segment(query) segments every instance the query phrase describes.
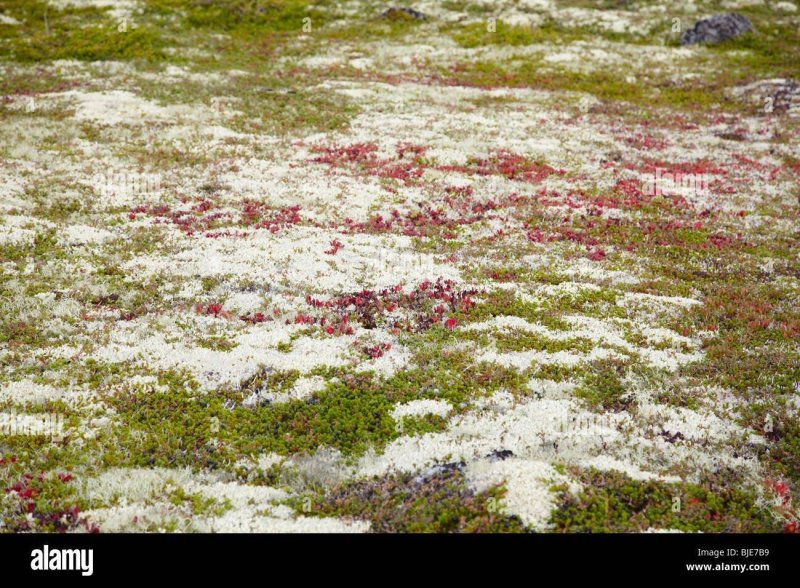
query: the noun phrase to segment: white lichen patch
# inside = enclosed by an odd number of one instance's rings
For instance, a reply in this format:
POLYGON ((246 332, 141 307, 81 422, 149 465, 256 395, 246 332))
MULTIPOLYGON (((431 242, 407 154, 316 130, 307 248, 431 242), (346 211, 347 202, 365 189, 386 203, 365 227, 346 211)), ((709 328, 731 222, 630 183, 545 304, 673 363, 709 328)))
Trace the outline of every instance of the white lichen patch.
POLYGON ((188 136, 194 131, 207 139, 219 140, 244 136, 213 122, 222 120, 220 113, 204 105, 161 105, 143 98, 128 90, 115 90, 92 92, 72 90, 44 96, 44 100, 60 101, 75 108, 75 120, 111 126, 167 125, 166 138, 178 139, 188 136))
POLYGON ((243 332, 234 338, 236 346, 229 350, 219 350, 198 346, 187 345, 180 330, 162 333, 153 333, 151 325, 137 320, 121 324, 118 329, 112 332, 107 343, 98 347, 94 354, 96 359, 111 363, 134 362, 163 369, 180 367, 190 370, 202 385, 212 388, 225 384, 236 384, 251 376, 262 363, 281 370, 299 369, 306 372, 316 367, 346 365, 351 352, 349 343, 345 338, 331 339, 301 337, 293 341, 289 352, 278 350, 278 344, 289 341, 290 334, 301 329, 300 325, 276 325, 272 328, 254 328, 243 332))
POLYGON ((452 407, 448 402, 440 400, 417 400, 397 405, 396 405, 391 414, 396 421, 401 421, 406 417, 416 417, 428 415, 435 415, 445 417, 452 411, 452 407))
POLYGON ((47 0, 53 7, 61 9, 68 7, 85 8, 90 7, 106 9, 110 17, 120 22, 130 18, 133 13, 138 9, 139 5, 136 0, 47 0))
POLYGON ((4 14, 0 14, 0 25, 15 26, 22 24, 19 20, 11 16, 4 14))
POLYGON ((51 385, 38 383, 27 380, 21 380, 7 383, 0 387, 0 402, 9 401, 17 405, 40 405, 50 401, 54 401, 59 400, 69 402, 75 401, 86 396, 85 392, 81 390, 73 390, 55 387, 51 385))
POLYGON ((94 500, 107 505, 92 509, 85 514, 88 520, 111 532, 135 529, 143 531, 154 531, 177 527, 180 531, 242 533, 247 532, 364 532, 369 530, 369 524, 298 516, 279 503, 289 497, 285 491, 270 487, 247 486, 219 480, 210 475, 195 475, 188 470, 160 469, 150 470, 125 468, 110 470, 85 484, 83 491, 94 500), (198 496, 207 501, 209 510, 216 512, 187 513, 180 497, 198 496))
POLYGON ((271 285, 279 291, 292 292, 307 291, 309 284, 317 292, 348 292, 368 288, 378 289, 439 278, 460 279, 460 272, 433 255, 416 253, 411 247, 411 239, 403 236, 385 235, 362 235, 342 236, 338 231, 296 226, 276 232, 256 231, 241 239, 204 239, 174 235, 174 243, 181 249, 171 256, 158 255, 142 256, 125 264, 127 269, 139 279, 163 273, 168 267, 172 275, 191 277, 219 277, 234 276, 238 280, 257 280, 271 285), (335 255, 327 254, 333 240, 339 240, 344 245, 335 255))
POLYGON ((513 316, 498 316, 487 322, 468 325, 465 329, 486 332, 512 332, 516 330, 535 334, 554 342, 580 339, 592 342, 593 348, 590 352, 576 351, 562 351, 552 352, 535 350, 504 352, 488 349, 480 352, 478 357, 482 360, 523 370, 534 364, 556 364, 573 366, 578 364, 625 354, 641 357, 645 363, 657 368, 672 372, 689 363, 702 360, 699 341, 679 334, 664 328, 639 328, 628 320, 618 319, 607 320, 575 315, 562 318, 570 327, 566 330, 556 330, 513 316), (625 336, 625 328, 638 332, 649 344, 660 345, 656 348, 633 345, 625 336), (668 348, 660 348, 665 343, 668 348))
POLYGON ((466 475, 469 482, 478 492, 502 483, 506 489, 504 500, 504 510, 521 518, 524 523, 531 528, 539 531, 547 529, 551 512, 555 505, 554 494, 549 490, 553 485, 569 483, 568 479, 559 473, 548 463, 511 458, 503 461, 491 462, 484 460, 472 463, 467 470, 466 475))

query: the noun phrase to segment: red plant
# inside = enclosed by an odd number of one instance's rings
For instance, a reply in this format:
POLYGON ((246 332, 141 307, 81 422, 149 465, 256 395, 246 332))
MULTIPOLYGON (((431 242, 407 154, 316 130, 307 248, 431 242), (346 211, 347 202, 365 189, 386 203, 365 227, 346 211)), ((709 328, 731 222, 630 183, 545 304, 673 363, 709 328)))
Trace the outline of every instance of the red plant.
POLYGON ((407 153, 411 154, 416 158, 423 156, 427 152, 428 147, 419 145, 415 145, 407 143, 401 143, 397 145, 396 150, 399 159, 403 159, 407 153))
POLYGON ((241 321, 247 322, 251 324, 257 324, 262 323, 268 320, 272 320, 271 318, 266 316, 263 313, 259 312, 254 314, 249 314, 243 315, 239 317, 241 321))
MULTIPOLYGON (((80 518, 80 508, 64 500, 72 494, 70 490, 62 488, 61 484, 67 484, 74 479, 70 474, 59 473, 55 476, 46 476, 43 472, 36 476, 30 473, 22 474, 20 480, 5 488, 5 494, 14 496, 16 503, 10 502, 4 513, 6 529, 19 532, 50 530, 61 532, 71 531, 81 526, 89 532, 99 532, 97 526, 80 518)), ((3 464, 12 464, 17 460, 2 461, 3 464)))
POLYGON ((385 352, 389 351, 391 349, 392 345, 388 343, 382 343, 369 347, 365 347, 363 350, 366 355, 371 359, 376 359, 383 356, 385 352))
POLYGON ((472 186, 446 186, 444 190, 446 194, 455 196, 468 197, 473 197, 474 190, 472 186))
POLYGON ((371 329, 381 325, 392 331, 421 332, 440 322, 444 312, 467 312, 476 305, 472 298, 476 291, 456 291, 454 281, 439 279, 435 282, 425 280, 406 294, 400 285, 378 291, 366 290, 339 296, 329 300, 323 301, 307 296, 306 301, 313 309, 325 311, 325 316, 303 318, 303 320, 313 320, 329 335, 352 334, 353 330, 349 325, 351 319, 367 329, 371 329), (401 311, 399 315, 394 311, 401 311))
POLYGON ((623 137, 623 139, 627 144, 636 149, 649 151, 652 150, 664 150, 669 144, 668 140, 654 137, 649 134, 644 134, 640 132, 636 132, 631 136, 623 137))
POLYGON ((266 229, 273 233, 277 233, 282 228, 300 223, 302 219, 299 213, 300 209, 299 205, 280 208, 275 208, 263 202, 249 200, 244 202, 241 220, 246 226, 253 226, 257 229, 266 229))
POLYGON ((593 261, 602 261, 607 256, 604 250, 600 248, 595 248, 589 252, 588 258, 593 261))
POLYGON ((322 163, 335 167, 351 166, 355 165, 363 172, 371 176, 397 179, 406 182, 419 178, 422 174, 424 169, 419 160, 428 148, 407 144, 399 144, 396 149, 397 158, 379 158, 377 154, 378 148, 374 143, 358 143, 347 146, 312 147, 312 151, 322 154, 310 159, 314 163, 322 163), (413 155, 412 159, 406 159, 407 154, 413 155))
POLYGON ((322 154, 310 160, 315 163, 323 163, 331 165, 340 165, 345 162, 353 163, 370 161, 375 159, 375 154, 378 149, 377 145, 373 143, 357 143, 347 146, 318 147, 312 147, 312 151, 322 154))
MULTIPOLYGON (((306 315, 301 313, 301 314, 296 315, 294 320, 294 324, 313 324, 317 322, 317 319, 309 315, 306 315)), ((287 325, 289 322, 287 319, 287 325)))
POLYGON ((325 251, 324 253, 330 255, 335 255, 340 249, 344 247, 343 243, 338 240, 339 239, 334 239, 331 243, 331 248, 325 251))
POLYGON ((776 508, 777 512, 788 522, 784 526, 784 532, 789 533, 796 533, 800 532, 800 526, 798 522, 798 515, 797 511, 792 505, 792 498, 789 486, 785 481, 773 481, 768 479, 763 482, 769 491, 773 491, 781 503, 776 508))
POLYGON ((196 305, 195 310, 198 314, 209 316, 213 316, 216 318, 230 318, 230 313, 224 310, 223 309, 223 305, 220 303, 210 303, 206 305, 200 304, 196 305))
POLYGON ((485 158, 471 158, 466 165, 451 165, 438 167, 442 171, 454 171, 464 173, 471 173, 482 176, 495 175, 500 175, 512 180, 535 184, 547 179, 551 174, 564 175, 567 171, 560 169, 556 169, 546 164, 533 161, 521 155, 513 153, 507 150, 500 150, 485 158))
MULTIPOLYGON (((179 230, 188 235, 193 235, 197 232, 207 231, 221 223, 229 221, 229 213, 219 211, 209 214, 205 214, 217 206, 213 201, 201 198, 187 209, 180 209, 174 210, 165 204, 155 205, 141 205, 130 210, 128 216, 130 220, 135 220, 138 214, 145 214, 155 218, 154 223, 159 224, 167 223, 176 226, 179 230)), ((191 202, 187 199, 183 199, 183 205, 191 202)))

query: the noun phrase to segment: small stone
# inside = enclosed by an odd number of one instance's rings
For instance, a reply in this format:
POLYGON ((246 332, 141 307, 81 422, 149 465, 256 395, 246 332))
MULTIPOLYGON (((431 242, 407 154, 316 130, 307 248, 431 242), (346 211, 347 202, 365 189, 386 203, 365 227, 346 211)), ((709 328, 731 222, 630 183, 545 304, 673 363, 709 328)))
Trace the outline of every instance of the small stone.
POLYGON ((699 43, 706 43, 711 44, 718 43, 737 36, 746 32, 754 30, 752 25, 748 19, 742 15, 734 13, 715 15, 709 18, 700 20, 692 28, 685 31, 681 37, 681 45, 687 45, 699 43))
POLYGON ((495 450, 490 453, 486 456, 489 461, 492 462, 502 461, 509 458, 514 456, 514 454, 511 450, 503 449, 501 450, 495 450))
POLYGON ((409 7, 390 7, 380 15, 385 18, 396 19, 403 19, 426 20, 426 15, 419 11, 409 7))

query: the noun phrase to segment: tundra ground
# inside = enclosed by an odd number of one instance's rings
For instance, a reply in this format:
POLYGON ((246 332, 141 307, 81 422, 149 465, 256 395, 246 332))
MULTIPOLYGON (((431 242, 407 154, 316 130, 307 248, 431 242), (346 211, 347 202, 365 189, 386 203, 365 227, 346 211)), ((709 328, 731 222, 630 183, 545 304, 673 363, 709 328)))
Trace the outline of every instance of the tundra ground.
POLYGON ((797 530, 800 471, 800 15, 796 2, 668 1, 453 0, 412 4, 427 17, 418 20, 376 1, 0 0, 0 487, 0 529, 7 531, 400 531, 571 532, 642 531, 764 532, 797 530), (715 46, 679 46, 680 33, 703 16, 734 10, 749 17, 757 31, 715 46))

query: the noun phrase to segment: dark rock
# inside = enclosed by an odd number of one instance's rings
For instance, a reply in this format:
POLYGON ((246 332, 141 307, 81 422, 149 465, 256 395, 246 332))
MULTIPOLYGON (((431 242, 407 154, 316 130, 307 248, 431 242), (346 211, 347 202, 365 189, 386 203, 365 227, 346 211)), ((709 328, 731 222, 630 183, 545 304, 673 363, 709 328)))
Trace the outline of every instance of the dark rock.
POLYGON ((661 435, 666 441, 670 443, 674 443, 680 440, 685 440, 685 436, 679 431, 671 435, 670 432, 665 430, 661 430, 661 435))
POLYGON ((730 14, 725 14, 715 15, 709 18, 698 21, 692 28, 685 31, 681 37, 681 45, 687 45, 699 43, 717 43, 737 36, 746 32, 754 30, 752 24, 745 16, 734 13, 730 14))
POLYGON ((426 16, 421 12, 409 7, 390 7, 380 15, 385 18, 398 19, 404 19, 425 20, 426 16))
POLYGON ((514 453, 510 450, 502 449, 504 450, 495 450, 490 453, 486 456, 490 462, 502 461, 510 457, 514 457, 514 453))

